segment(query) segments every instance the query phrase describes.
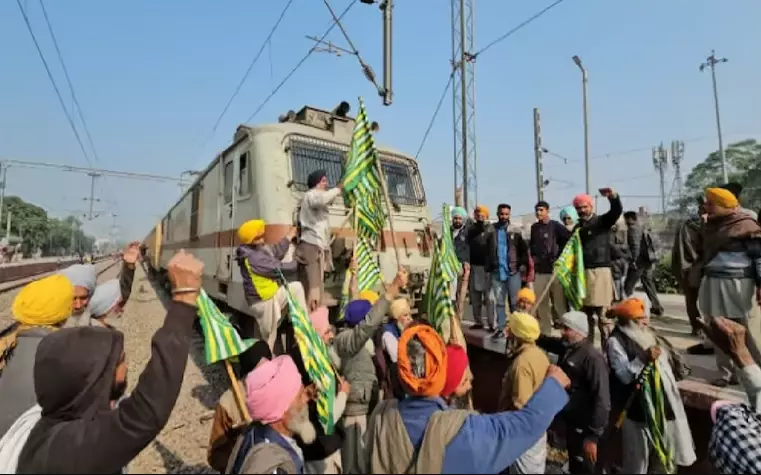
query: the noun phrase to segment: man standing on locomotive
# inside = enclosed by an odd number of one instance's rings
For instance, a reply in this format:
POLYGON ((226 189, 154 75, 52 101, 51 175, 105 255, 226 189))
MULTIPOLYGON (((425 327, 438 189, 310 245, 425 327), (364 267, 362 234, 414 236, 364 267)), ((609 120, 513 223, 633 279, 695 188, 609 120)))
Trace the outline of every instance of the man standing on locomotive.
POLYGON ((332 265, 332 261, 329 257, 330 241, 329 206, 341 194, 342 184, 338 184, 335 188, 329 189, 326 170, 318 170, 308 175, 307 184, 309 189, 304 195, 299 208, 300 239, 296 249, 295 258, 299 265, 299 278, 307 294, 308 311, 312 312, 322 305, 330 307, 338 302, 324 302, 323 291, 323 285, 324 273, 329 270, 327 265, 332 265))

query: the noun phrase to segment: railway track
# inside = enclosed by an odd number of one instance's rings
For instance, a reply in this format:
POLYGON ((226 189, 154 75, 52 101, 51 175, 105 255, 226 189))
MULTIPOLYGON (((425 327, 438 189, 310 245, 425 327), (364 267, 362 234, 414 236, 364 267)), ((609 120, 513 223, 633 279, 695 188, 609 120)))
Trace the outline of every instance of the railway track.
MULTIPOLYGON (((79 263, 78 259, 69 261, 34 263, 18 266, 0 268, 0 295, 19 288, 36 279, 52 274, 72 265, 79 263), (7 270, 15 268, 21 268, 7 273, 7 270)), ((118 261, 114 261, 98 269, 99 276, 115 265, 118 261)), ((93 263, 97 266, 111 258, 107 257, 93 263)))

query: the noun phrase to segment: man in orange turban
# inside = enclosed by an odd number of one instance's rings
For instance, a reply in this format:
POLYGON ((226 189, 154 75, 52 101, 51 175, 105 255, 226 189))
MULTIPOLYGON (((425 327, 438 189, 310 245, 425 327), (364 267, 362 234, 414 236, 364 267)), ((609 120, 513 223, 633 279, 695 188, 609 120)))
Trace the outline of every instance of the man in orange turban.
POLYGON ((360 473, 407 473, 413 467, 415 473, 499 473, 509 466, 539 439, 568 400, 565 390, 569 382, 564 373, 554 366, 549 370, 541 386, 524 408, 518 411, 484 415, 471 411, 450 408, 440 395, 451 391, 458 374, 462 379, 468 363, 463 350, 448 348, 434 329, 426 324, 416 324, 407 328, 400 339, 398 360, 400 379, 409 397, 399 400, 388 400, 381 402, 368 422, 365 455, 360 473), (453 359, 453 372, 449 372, 450 354, 453 359))
POLYGON ((469 295, 475 324, 471 328, 475 330, 480 330, 484 328, 483 313, 485 308, 486 316, 490 326, 489 330, 492 334, 495 330, 494 323, 494 303, 490 297, 492 286, 492 272, 496 270, 496 234, 494 226, 488 221, 489 209, 483 205, 477 205, 474 211, 474 222, 468 227, 465 239, 469 246, 467 263, 470 269, 469 282, 469 295))
POLYGON ((647 325, 648 319, 644 302, 635 298, 629 298, 609 309, 609 315, 618 320, 606 344, 608 363, 611 369, 610 390, 613 407, 623 407, 633 393, 636 398, 630 406, 621 429, 625 444, 622 456, 623 460, 621 473, 643 474, 648 473, 668 473, 668 467, 662 467, 658 458, 650 456, 654 450, 647 433, 646 414, 642 408, 647 407, 645 403, 646 391, 662 390, 666 420, 665 440, 673 450, 673 464, 681 466, 691 466, 696 459, 693 440, 676 379, 674 375, 679 368, 673 366, 669 348, 659 346, 659 336, 647 325), (636 389, 636 380, 649 363, 658 362, 658 373, 653 373, 660 376, 660 385, 653 385, 651 389, 636 389))

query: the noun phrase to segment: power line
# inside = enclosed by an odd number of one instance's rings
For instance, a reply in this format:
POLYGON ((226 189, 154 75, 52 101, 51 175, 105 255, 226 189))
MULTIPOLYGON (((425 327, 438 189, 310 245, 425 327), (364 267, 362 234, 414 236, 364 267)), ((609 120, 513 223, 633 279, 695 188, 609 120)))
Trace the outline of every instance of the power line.
POLYGON ((419 147, 415 155, 415 159, 416 161, 423 148, 434 124, 438 114, 442 106, 444 100, 452 84, 454 77, 454 72, 450 73, 448 81, 441 95, 434 112, 432 116, 428 126, 424 134, 419 147))
POLYGON ((49 79, 54 88, 60 104, 85 158, 89 165, 92 166, 92 163, 70 114, 66 107, 59 89, 57 85, 35 35, 32 28, 28 17, 22 5, 20 0, 16 0, 20 11, 22 15, 30 35, 33 41, 40 58, 42 61, 49 79))
POLYGON ((77 173, 93 174, 105 176, 111 176, 119 178, 161 182, 176 182, 183 183, 184 181, 180 178, 171 176, 139 173, 101 169, 81 167, 44 162, 38 162, 10 159, 4 159, 0 156, 0 162, 11 165, 15 168, 31 168, 36 169, 45 168, 77 173))
POLYGON ((58 57, 75 106, 81 121, 90 146, 96 161, 100 161, 100 159, 91 136, 90 132, 81 107, 78 100, 71 80, 55 35, 45 7, 43 0, 39 0, 39 1, 47 27, 53 42, 56 53, 58 57))
MULTIPOLYGON (((307 53, 285 77, 271 92, 245 122, 248 123, 256 116, 277 93, 288 80, 289 80, 314 52, 314 48, 310 48, 307 53)), ((352 7, 356 4, 357 0, 353 0, 341 14, 338 18, 339 21, 347 14, 352 7)), ((320 42, 326 38, 336 25, 335 20, 320 38, 320 42)))
POLYGON ((549 5, 501 36, 489 43, 474 54, 473 55, 474 59, 481 54, 495 45, 506 39, 521 29, 539 18, 564 1, 565 0, 556 0, 555 2, 549 5))
MULTIPOLYGON (((264 41, 261 45, 257 53, 248 67, 236 88, 223 109, 212 128, 211 134, 212 138, 220 124, 222 119, 229 109, 232 103, 239 93, 252 70, 258 61, 264 50, 271 41, 273 36, 283 19, 293 2, 293 0, 288 0, 280 15, 264 41)), ((270 71, 272 75, 271 51, 270 49, 270 71)), ((211 138, 211 136, 204 145, 205 146, 211 138)))

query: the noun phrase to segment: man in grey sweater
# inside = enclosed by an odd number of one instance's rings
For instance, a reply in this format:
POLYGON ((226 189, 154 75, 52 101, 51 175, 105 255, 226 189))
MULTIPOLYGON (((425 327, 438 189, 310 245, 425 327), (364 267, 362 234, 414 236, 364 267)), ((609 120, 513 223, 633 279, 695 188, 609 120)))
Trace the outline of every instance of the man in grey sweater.
POLYGON ((299 211, 300 238, 295 254, 295 258, 299 265, 299 277, 307 295, 308 310, 312 312, 322 305, 333 306, 337 302, 327 302, 323 293, 323 283, 324 275, 332 261, 325 256, 329 254, 330 240, 329 205, 341 194, 342 184, 338 184, 335 188, 329 189, 327 176, 327 172, 323 170, 317 170, 309 175, 307 182, 309 189, 304 195, 300 204, 299 211))
POLYGON ((344 473, 362 473, 359 464, 364 451, 364 436, 367 426, 367 417, 379 399, 379 385, 373 360, 375 351, 371 338, 381 326, 392 302, 408 282, 408 272, 401 268, 383 296, 372 306, 366 301, 361 300, 350 302, 345 309, 345 319, 346 327, 339 332, 334 341, 333 347, 341 362, 340 372, 351 386, 342 423, 345 435, 342 450, 342 462, 344 473))

